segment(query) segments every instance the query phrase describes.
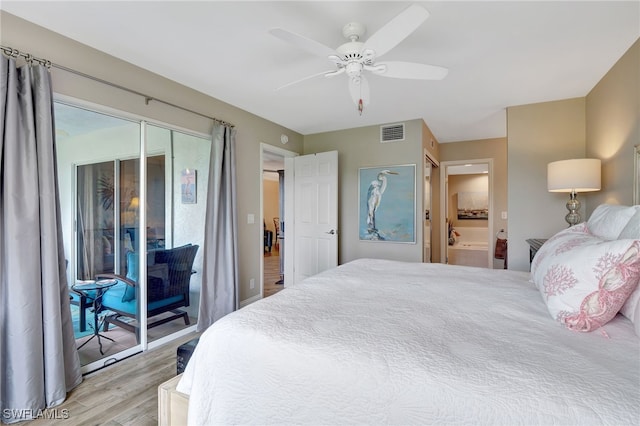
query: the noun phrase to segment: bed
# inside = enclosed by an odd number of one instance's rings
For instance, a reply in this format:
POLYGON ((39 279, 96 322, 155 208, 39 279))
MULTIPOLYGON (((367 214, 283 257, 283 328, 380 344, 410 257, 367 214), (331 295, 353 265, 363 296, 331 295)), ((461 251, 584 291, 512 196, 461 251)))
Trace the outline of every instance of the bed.
POLYGON ((531 273, 450 265, 411 263, 377 259, 359 259, 309 278, 303 282, 224 317, 204 332, 183 375, 173 380, 185 408, 188 400, 189 424, 524 424, 637 425, 640 418, 640 340, 630 319, 619 314, 594 331, 584 333, 568 329, 552 316, 531 273))

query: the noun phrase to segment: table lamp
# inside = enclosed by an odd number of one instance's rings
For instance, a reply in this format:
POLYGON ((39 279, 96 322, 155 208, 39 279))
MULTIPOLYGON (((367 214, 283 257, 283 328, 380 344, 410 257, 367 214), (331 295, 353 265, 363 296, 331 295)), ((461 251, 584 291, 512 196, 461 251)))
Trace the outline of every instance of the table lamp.
POLYGON ((601 189, 601 159, 572 159, 553 162, 548 164, 547 173, 548 192, 565 192, 570 193, 570 198, 566 205, 569 212, 564 219, 572 226, 581 222, 581 217, 579 211, 581 205, 577 198, 577 192, 584 192, 597 191, 601 189))

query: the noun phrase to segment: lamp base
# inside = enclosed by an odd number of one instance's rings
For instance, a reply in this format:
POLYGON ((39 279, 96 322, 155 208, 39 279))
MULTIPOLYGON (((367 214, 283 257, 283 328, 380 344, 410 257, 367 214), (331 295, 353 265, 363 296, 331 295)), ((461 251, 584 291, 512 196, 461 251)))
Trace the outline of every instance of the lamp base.
POLYGON ((581 222, 581 217, 578 212, 581 206, 581 202, 577 199, 577 195, 575 191, 570 193, 570 200, 566 204, 566 208, 570 211, 565 217, 566 222, 569 224, 569 227, 573 226, 581 222))

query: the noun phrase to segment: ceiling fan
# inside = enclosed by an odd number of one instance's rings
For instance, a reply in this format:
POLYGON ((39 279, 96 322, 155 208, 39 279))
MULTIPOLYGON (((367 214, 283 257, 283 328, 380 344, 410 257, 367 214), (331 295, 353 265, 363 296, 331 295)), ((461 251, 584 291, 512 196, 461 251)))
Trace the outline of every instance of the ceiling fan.
POLYGON ((360 113, 369 102, 369 85, 364 73, 366 71, 379 76, 404 79, 441 80, 447 75, 448 69, 443 67, 418 63, 398 61, 376 62, 376 60, 391 50, 412 33, 429 17, 429 12, 425 9, 418 5, 411 5, 392 19, 364 42, 359 41, 366 31, 366 27, 362 24, 354 22, 346 24, 343 28, 342 33, 349 41, 334 49, 316 41, 281 28, 273 28, 269 30, 270 34, 284 41, 300 47, 315 55, 326 58, 335 65, 336 69, 320 72, 286 84, 276 89, 279 90, 312 78, 320 76, 331 77, 341 74, 345 74, 349 77, 348 84, 350 94, 360 113))

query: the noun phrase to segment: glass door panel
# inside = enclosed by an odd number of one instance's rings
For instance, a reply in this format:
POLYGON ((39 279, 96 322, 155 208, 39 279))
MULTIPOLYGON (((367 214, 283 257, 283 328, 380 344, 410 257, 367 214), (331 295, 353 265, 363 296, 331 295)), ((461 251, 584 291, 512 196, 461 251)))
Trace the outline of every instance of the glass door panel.
POLYGON ((59 183, 65 252, 68 264, 67 275, 71 298, 71 310, 77 346, 84 372, 103 367, 104 360, 123 357, 135 352, 138 345, 135 330, 127 326, 135 324, 137 318, 136 301, 128 302, 125 294, 129 286, 121 276, 135 282, 137 277, 132 267, 136 253, 131 238, 138 234, 136 219, 139 215, 134 195, 139 183, 140 123, 57 102, 54 106, 59 183), (105 278, 109 277, 114 285, 105 290, 91 289, 91 282, 105 278), (123 312, 121 325, 109 320, 123 312), (82 288, 72 289, 80 281, 90 281, 82 288))
POLYGON ((211 144, 210 139, 152 125, 147 125, 147 200, 146 215, 147 263, 148 315, 148 341, 152 342, 183 330, 197 323, 201 283, 208 170, 211 144))
POLYGON ((114 246, 114 166, 113 162, 98 163, 78 166, 76 183, 77 189, 77 201, 76 258, 77 278, 81 280, 89 280, 94 278, 97 274, 114 273, 114 254, 117 250, 114 246))

